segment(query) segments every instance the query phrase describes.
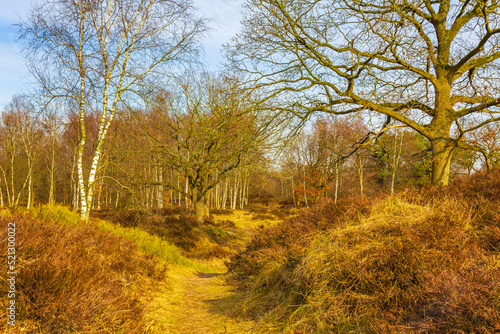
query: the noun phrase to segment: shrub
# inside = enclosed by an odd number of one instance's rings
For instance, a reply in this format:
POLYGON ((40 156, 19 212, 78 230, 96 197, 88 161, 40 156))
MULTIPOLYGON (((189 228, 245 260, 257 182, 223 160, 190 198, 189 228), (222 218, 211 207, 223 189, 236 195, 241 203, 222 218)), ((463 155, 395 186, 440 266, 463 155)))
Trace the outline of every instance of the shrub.
POLYGON ((248 297, 242 311, 263 317, 261 332, 305 333, 492 333, 500 329, 500 268, 498 264, 498 254, 500 242, 500 172, 479 173, 468 179, 459 179, 446 189, 427 188, 420 191, 409 190, 387 199, 361 199, 317 206, 283 222, 260 230, 247 248, 233 258, 229 266, 234 276, 247 291, 248 297))
MULTIPOLYGON (((150 213, 140 210, 132 210, 113 212, 100 212, 93 215, 95 217, 108 220, 120 227, 125 227, 135 229, 133 234, 132 231, 123 232, 138 242, 138 246, 143 248, 141 239, 148 238, 153 236, 159 238, 157 242, 170 243, 180 248, 184 256, 198 259, 223 258, 233 254, 237 251, 228 247, 228 241, 236 238, 223 230, 225 227, 230 229, 235 227, 234 222, 229 220, 217 221, 212 216, 203 222, 198 222, 195 218, 182 208, 178 209, 174 209, 159 210, 158 212, 165 215, 150 213), (139 236, 141 230, 152 236, 139 236), (181 211, 184 214, 176 214, 181 211), (176 212, 174 215, 170 212, 176 212)), ((165 257, 156 251, 154 253, 163 258, 165 257)), ((180 260, 182 260, 182 255, 178 253, 180 260)), ((186 265, 186 260, 181 262, 186 265)), ((192 267, 192 263, 187 265, 192 267)))
POLYGON ((233 210, 225 209, 211 209, 210 212, 211 214, 218 215, 229 215, 233 214, 233 210))
MULTIPOLYGON (((6 232, 8 222, 16 222, 16 254, 18 254, 16 287, 17 293, 16 328, 20 331, 51 333, 83 332, 90 333, 104 332, 109 333, 114 332, 141 333, 147 328, 144 311, 144 305, 139 297, 149 282, 165 280, 166 267, 152 256, 139 252, 132 242, 115 236, 89 224, 71 227, 46 220, 41 220, 15 215, 0 218, 0 227, 6 232)), ((0 240, 0 271, 7 272, 6 234, 2 233, 0 240)), ((0 300, 5 310, 8 301, 7 296, 7 285, 3 283, 0 287, 0 300)))

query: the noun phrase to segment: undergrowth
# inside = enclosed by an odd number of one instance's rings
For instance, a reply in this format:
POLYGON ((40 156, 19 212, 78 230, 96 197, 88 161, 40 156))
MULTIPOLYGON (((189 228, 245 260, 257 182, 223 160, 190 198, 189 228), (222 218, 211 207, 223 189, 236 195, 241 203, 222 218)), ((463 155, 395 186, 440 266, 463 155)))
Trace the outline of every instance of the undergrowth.
MULTIPOLYGON (((170 208, 150 212, 138 210, 130 210, 119 212, 115 212, 111 211, 94 213, 93 216, 113 222, 118 229, 129 228, 141 234, 141 231, 171 243, 180 249, 181 255, 189 258, 205 260, 215 258, 225 258, 236 253, 236 249, 232 245, 231 241, 235 239, 234 233, 229 232, 235 232, 235 224, 229 220, 216 220, 212 218, 206 220, 200 223, 187 211, 183 208, 170 208)), ((224 215, 231 214, 230 210, 218 210, 224 215)))
POLYGON ((390 198, 360 198, 335 204, 323 204, 274 226, 261 229, 247 249, 234 257, 229 265, 233 276, 249 294, 240 311, 262 318, 260 332, 301 333, 494 333, 500 329, 500 170, 487 173, 479 173, 472 177, 459 179, 447 188, 439 189, 408 190, 390 198))
MULTIPOLYGON (((149 325, 145 315, 145 301, 141 297, 148 288, 164 280, 166 276, 166 265, 154 257, 139 251, 132 241, 120 238, 91 224, 69 226, 72 215, 57 207, 50 215, 46 209, 39 210, 40 215, 45 215, 46 219, 37 219, 26 214, 5 214, 0 217, 1 230, 7 231, 8 223, 15 222, 16 232, 16 252, 17 256, 16 271, 16 326, 12 332, 45 333, 144 333, 149 325), (53 222, 54 217, 64 224, 53 222)), ((8 284, 0 284, 1 317, 4 321, 0 328, 7 330, 5 311, 8 304, 8 284)), ((7 235, 3 232, 0 238, 0 271, 7 273, 7 235)))
MULTIPOLYGON (((170 264, 175 264, 196 269, 202 271, 211 271, 212 269, 192 261, 184 256, 178 246, 166 239, 138 227, 137 224, 126 224, 122 226, 118 224, 113 224, 105 220, 95 219, 91 222, 101 230, 110 232, 115 236, 132 240, 138 248, 144 251, 148 254, 154 255, 170 264)), ((28 212, 22 210, 18 212, 24 215, 28 214, 38 219, 55 222, 70 226, 78 226, 82 224, 77 213, 70 210, 66 207, 59 205, 50 206, 46 205, 42 205, 30 209, 28 212)), ((138 211, 133 213, 134 220, 138 217, 144 217, 145 220, 148 217, 145 212, 138 211)), ((182 207, 179 212, 184 212, 182 207)))

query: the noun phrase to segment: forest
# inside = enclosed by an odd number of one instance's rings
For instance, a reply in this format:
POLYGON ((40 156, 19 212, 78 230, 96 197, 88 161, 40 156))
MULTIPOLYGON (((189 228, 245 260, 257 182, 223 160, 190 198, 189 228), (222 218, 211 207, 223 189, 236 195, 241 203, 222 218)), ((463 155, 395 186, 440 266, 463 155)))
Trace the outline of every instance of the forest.
POLYGON ((7 333, 494 333, 500 330, 500 71, 500 5, 494 0, 244 0, 241 27, 222 49, 225 59, 219 71, 208 71, 204 63, 202 39, 211 34, 211 22, 189 0, 38 0, 14 27, 32 82, 0 110, 0 277, 1 329, 7 333))

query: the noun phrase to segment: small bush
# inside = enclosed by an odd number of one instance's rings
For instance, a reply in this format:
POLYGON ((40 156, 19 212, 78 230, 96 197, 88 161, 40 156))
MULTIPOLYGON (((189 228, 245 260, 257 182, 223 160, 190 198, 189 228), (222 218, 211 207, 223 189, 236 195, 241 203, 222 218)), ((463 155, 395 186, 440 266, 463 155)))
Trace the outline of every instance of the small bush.
POLYGON ((80 218, 79 214, 73 211, 70 211, 67 207, 59 205, 42 205, 30 209, 31 214, 37 219, 48 221, 55 222, 72 226, 77 226, 80 222, 80 218))
POLYGON ((233 210, 225 209, 211 209, 210 213, 216 215, 229 215, 233 214, 233 210))
POLYGON ((181 216, 177 218, 172 216, 166 216, 162 217, 149 217, 141 223, 141 228, 152 234, 157 235, 168 240, 177 246, 189 252, 192 251, 200 239, 200 235, 195 231, 199 226, 199 224, 194 217, 186 216, 181 216))
POLYGON ((169 206, 171 207, 167 207, 160 209, 156 209, 151 213, 162 216, 175 215, 187 215, 191 213, 191 209, 184 207, 186 206, 169 206))
POLYGON ((256 214, 253 214, 252 219, 253 220, 274 220, 277 218, 274 215, 265 213, 260 213, 256 214))

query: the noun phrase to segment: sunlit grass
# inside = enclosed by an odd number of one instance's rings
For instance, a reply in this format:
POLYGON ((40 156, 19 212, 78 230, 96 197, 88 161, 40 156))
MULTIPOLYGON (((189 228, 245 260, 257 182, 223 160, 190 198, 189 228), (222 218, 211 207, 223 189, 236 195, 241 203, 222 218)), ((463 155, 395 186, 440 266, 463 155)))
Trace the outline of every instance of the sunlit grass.
MULTIPOLYGON (((102 220, 92 219, 88 224, 94 224, 101 230, 108 231, 116 236, 128 239, 133 240, 138 248, 148 254, 152 254, 168 263, 195 269, 199 271, 208 272, 212 272, 216 269, 208 264, 195 262, 183 256, 179 248, 166 240, 146 232, 137 228, 130 228, 124 227, 102 220)), ((52 221, 63 225, 76 226, 83 224, 79 218, 79 214, 64 206, 58 205, 42 205, 32 208, 28 211, 34 218, 52 221)))

